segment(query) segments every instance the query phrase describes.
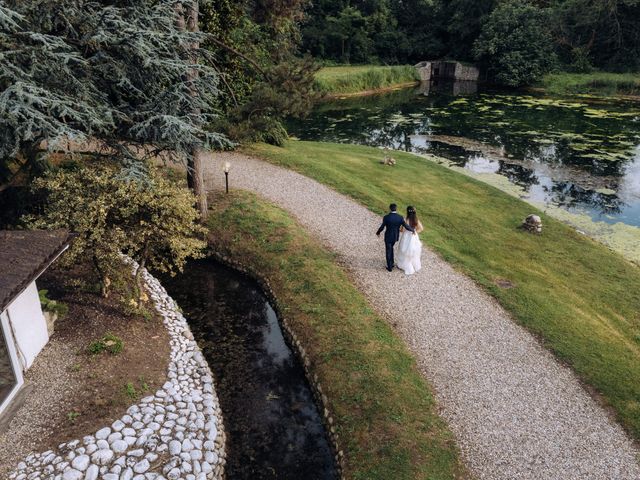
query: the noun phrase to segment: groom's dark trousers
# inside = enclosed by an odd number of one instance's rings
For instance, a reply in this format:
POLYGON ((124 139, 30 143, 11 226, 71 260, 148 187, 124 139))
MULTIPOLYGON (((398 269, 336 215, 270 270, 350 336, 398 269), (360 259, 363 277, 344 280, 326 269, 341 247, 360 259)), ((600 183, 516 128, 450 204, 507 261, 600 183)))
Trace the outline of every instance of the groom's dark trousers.
POLYGON ((407 230, 412 232, 415 230, 407 224, 402 216, 396 212, 391 212, 384 216, 382 223, 376 234, 378 235, 385 229, 385 234, 384 238, 385 242, 386 256, 387 269, 390 270, 394 268, 394 244, 398 241, 400 234, 400 227, 403 227, 407 230))

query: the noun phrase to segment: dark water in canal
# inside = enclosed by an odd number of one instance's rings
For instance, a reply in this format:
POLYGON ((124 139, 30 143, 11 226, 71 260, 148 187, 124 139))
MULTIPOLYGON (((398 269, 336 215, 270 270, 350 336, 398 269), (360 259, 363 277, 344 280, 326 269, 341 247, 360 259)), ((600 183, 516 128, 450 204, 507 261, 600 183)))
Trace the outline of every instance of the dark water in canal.
POLYGON ((245 275, 209 259, 190 262, 185 268, 184 273, 173 278, 163 278, 162 283, 181 308, 213 372, 226 427, 228 456, 225 476, 229 480, 258 480, 263 479, 294 480, 333 480, 337 478, 333 454, 319 413, 300 363, 285 342, 275 313, 258 284, 245 275))
POLYGON ((576 213, 586 213, 593 219, 611 223, 620 222, 640 226, 640 102, 602 100, 591 97, 558 97, 498 91, 478 91, 449 83, 373 96, 330 101, 319 104, 307 119, 290 121, 288 126, 290 134, 301 139, 363 144, 437 155, 474 172, 499 174, 525 189, 524 196, 532 200, 559 206, 576 213))

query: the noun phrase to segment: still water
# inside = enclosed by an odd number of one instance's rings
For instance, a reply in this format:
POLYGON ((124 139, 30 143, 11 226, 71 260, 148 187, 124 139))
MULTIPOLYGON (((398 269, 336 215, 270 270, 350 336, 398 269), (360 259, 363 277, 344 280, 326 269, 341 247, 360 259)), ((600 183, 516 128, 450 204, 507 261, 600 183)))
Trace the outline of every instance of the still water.
POLYGON ((302 367, 284 340, 276 314, 258 284, 246 276, 209 259, 189 262, 182 274, 162 279, 162 283, 181 308, 213 372, 227 432, 227 452, 226 479, 231 480, 336 480, 337 476, 333 454, 324 427, 302 367))
POLYGON ((303 120, 291 120, 288 126, 290 134, 301 139, 363 144, 437 155, 474 172, 499 174, 525 189, 523 196, 537 202, 559 206, 576 213, 586 213, 594 220, 640 226, 640 102, 603 100, 592 97, 553 97, 541 95, 494 91, 477 91, 474 85, 444 83, 373 96, 328 101, 318 105, 309 117, 303 120))

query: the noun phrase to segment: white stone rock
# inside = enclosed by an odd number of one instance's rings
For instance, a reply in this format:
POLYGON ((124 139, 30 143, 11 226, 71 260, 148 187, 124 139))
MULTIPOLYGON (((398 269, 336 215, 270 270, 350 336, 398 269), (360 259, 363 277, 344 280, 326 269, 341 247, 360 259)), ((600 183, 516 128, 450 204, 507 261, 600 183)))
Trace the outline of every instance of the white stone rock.
POLYGON ((111 449, 117 454, 125 452, 129 446, 125 440, 118 439, 111 443, 111 449))
POLYGON ((181 474, 181 473, 180 469, 176 468, 173 468, 168 472, 167 477, 170 480, 177 480, 180 478, 181 474))
POLYGON ((207 450, 214 450, 215 446, 214 442, 210 440, 208 440, 204 442, 204 448, 207 450))
POLYGON ((169 453, 172 455, 177 455, 181 452, 182 446, 180 442, 175 440, 173 440, 169 442, 169 453))
POLYGON ((158 459, 158 454, 151 452, 150 452, 146 454, 145 457, 150 463, 152 463, 158 459))
POLYGON ((106 427, 97 431, 95 435, 95 438, 99 440, 104 440, 108 437, 111 432, 111 431, 110 427, 106 427))
POLYGON ((63 473, 62 478, 64 480, 82 480, 84 475, 81 471, 76 470, 72 468, 67 470, 63 473))
POLYGON ((135 444, 137 447, 141 447, 145 445, 148 439, 149 438, 145 435, 140 435, 142 436, 138 437, 135 443, 135 444))
POLYGON ((84 480, 97 480, 99 473, 99 468, 97 465, 93 464, 94 465, 90 465, 85 473, 85 475, 84 480))
POLYGON ((125 426, 125 423, 121 420, 116 420, 111 426, 112 430, 116 432, 120 432, 125 426))
POLYGON ((121 421, 125 424, 131 424, 133 421, 132 417, 129 414, 122 416, 121 421))
POLYGON ((134 472, 139 473, 144 473, 150 468, 150 464, 148 460, 145 458, 136 464, 133 468, 134 472))
POLYGON ((98 449, 108 449, 109 447, 109 443, 105 440, 101 439, 96 442, 98 449))
POLYGON ((100 466, 108 464, 112 460, 114 456, 114 452, 109 449, 100 449, 93 453, 91 457, 92 462, 100 466))
POLYGON ((123 480, 130 480, 133 478, 134 474, 133 470, 130 468, 128 468, 121 474, 120 479, 123 480))
POLYGON ((213 469, 211 465, 208 462, 204 461, 206 462, 201 462, 201 466, 202 470, 203 473, 207 474, 213 471, 213 469))
POLYGON ((136 405, 132 405, 127 411, 128 414, 131 415, 131 416, 140 411, 140 408, 136 405))
POLYGON ((127 453, 128 456, 137 457, 141 457, 145 453, 143 449, 135 449, 137 450, 132 450, 127 453))
POLYGON ((89 456, 85 455, 80 455, 76 457, 75 457, 71 463, 72 467, 77 470, 84 472, 88 467, 90 463, 90 459, 89 456))

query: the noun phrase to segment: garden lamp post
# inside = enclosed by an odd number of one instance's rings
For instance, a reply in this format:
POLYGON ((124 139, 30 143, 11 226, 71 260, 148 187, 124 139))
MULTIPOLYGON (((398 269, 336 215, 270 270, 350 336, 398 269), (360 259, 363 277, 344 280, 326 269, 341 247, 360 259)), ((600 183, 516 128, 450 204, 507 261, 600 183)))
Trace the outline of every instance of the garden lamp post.
POLYGON ((228 179, 230 167, 230 163, 228 161, 224 163, 224 167, 223 169, 225 176, 225 190, 228 195, 229 191, 229 183, 228 179))

